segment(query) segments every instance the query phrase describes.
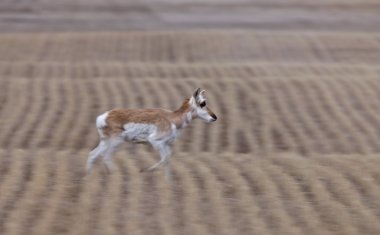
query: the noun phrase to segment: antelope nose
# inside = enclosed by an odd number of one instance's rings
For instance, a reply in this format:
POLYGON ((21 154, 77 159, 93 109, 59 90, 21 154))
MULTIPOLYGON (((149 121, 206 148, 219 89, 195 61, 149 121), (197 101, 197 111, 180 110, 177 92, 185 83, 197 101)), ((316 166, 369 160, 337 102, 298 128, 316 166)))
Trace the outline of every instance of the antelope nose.
POLYGON ((217 120, 217 116, 214 114, 210 116, 214 119, 211 121, 216 121, 217 120))

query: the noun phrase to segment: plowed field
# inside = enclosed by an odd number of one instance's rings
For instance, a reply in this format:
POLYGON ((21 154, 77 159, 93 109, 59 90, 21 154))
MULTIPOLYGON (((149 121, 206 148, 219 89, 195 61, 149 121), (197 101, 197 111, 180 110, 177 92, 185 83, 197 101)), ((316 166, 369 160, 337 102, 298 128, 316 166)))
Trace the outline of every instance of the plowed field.
POLYGON ((7 33, 0 36, 0 234, 267 234, 380 234, 380 204, 380 33, 365 33, 214 31, 158 32, 36 33, 7 33), (95 123, 96 116, 110 109, 120 107, 160 107, 170 109, 176 109, 197 87, 206 88, 209 105, 218 116, 218 121, 210 125, 197 121, 184 131, 174 146, 174 153, 171 163, 174 172, 171 181, 166 181, 162 171, 139 173, 140 169, 149 166, 159 159, 148 146, 125 145, 115 156, 116 171, 108 175, 99 161, 91 176, 85 176, 85 164, 88 153, 97 144, 98 138, 95 123))

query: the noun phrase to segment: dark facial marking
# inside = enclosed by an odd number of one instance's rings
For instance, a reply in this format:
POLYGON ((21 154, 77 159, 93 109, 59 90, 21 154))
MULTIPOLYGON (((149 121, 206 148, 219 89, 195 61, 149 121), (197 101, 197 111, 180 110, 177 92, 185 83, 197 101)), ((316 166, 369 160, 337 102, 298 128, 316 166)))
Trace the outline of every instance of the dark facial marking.
POLYGON ((205 107, 206 105, 206 101, 204 101, 199 104, 201 108, 205 107))
POLYGON ((215 122, 217 120, 217 116, 213 113, 210 115, 214 120, 215 122))

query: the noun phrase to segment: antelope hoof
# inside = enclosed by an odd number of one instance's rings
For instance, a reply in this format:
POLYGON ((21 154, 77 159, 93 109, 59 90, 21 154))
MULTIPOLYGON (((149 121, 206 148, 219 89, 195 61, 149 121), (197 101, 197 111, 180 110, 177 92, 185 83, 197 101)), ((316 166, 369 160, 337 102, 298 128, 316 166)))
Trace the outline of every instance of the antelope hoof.
POLYGON ((152 171, 150 168, 142 168, 141 170, 140 168, 140 173, 152 171))
POLYGON ((140 171, 140 173, 145 172, 151 172, 157 169, 156 167, 154 168, 148 167, 150 168, 142 168, 140 171))

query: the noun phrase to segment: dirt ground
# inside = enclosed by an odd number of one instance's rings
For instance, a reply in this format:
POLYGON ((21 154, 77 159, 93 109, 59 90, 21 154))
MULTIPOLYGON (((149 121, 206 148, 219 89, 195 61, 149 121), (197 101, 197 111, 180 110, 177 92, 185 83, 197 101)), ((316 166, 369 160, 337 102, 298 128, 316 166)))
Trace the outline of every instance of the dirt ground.
POLYGON ((380 234, 380 114, 380 60, 379 3, 375 1, 336 0, 310 1, 291 0, 251 1, 186 1, 157 0, 153 1, 66 1, 23 0, 0 2, 0 234, 92 234, 141 234, 300 234, 380 234), (101 161, 97 162, 92 176, 85 176, 85 165, 88 154, 98 141, 95 120, 96 116, 112 108, 162 107, 173 110, 198 87, 204 88, 209 106, 218 116, 218 121, 210 125, 197 120, 184 130, 175 144, 171 164, 173 175, 171 181, 166 181, 162 170, 142 174, 140 170, 158 161, 158 155, 148 146, 125 145, 114 157, 115 171, 108 175, 101 161))

